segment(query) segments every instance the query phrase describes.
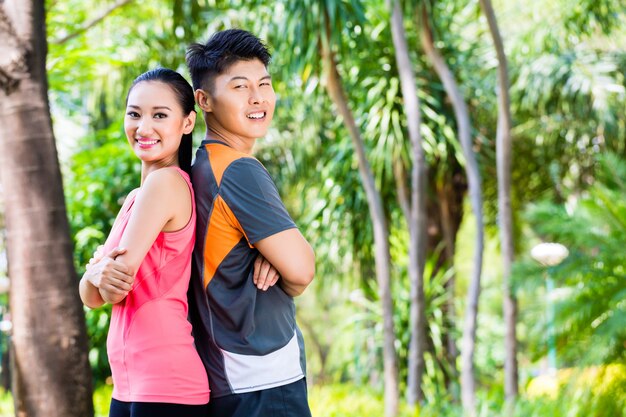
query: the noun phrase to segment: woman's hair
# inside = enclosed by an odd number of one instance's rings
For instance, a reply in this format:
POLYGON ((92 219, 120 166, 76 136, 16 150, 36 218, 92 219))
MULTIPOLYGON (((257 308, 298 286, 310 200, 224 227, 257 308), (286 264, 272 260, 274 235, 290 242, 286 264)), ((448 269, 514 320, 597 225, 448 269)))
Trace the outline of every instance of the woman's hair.
POLYGON ((190 72, 194 89, 203 89, 212 90, 214 78, 227 70, 230 66, 239 61, 250 61, 258 58, 267 68, 272 56, 263 42, 250 32, 239 29, 230 29, 217 32, 205 43, 193 43, 186 50, 186 62, 190 72))
MULTIPOLYGON (((193 90, 190 84, 182 75, 177 72, 167 68, 157 68, 148 71, 138 76, 133 82, 129 89, 126 101, 128 101, 128 96, 134 87, 141 82, 148 81, 157 81, 165 84, 169 86, 175 94, 182 109, 185 116, 189 115, 193 111, 195 111, 195 100, 193 90)), ((178 160, 180 168, 189 174, 191 170, 192 148, 192 133, 187 134, 183 134, 178 151, 178 160)))

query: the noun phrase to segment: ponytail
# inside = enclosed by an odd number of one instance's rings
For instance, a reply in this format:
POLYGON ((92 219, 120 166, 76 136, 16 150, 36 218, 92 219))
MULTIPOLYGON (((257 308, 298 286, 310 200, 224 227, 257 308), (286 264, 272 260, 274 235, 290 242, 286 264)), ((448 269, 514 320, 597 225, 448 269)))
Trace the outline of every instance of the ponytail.
POLYGON ((183 134, 180 145, 178 151, 178 160, 180 168, 184 171, 189 175, 191 175, 192 148, 192 134, 190 133, 188 134, 183 134))

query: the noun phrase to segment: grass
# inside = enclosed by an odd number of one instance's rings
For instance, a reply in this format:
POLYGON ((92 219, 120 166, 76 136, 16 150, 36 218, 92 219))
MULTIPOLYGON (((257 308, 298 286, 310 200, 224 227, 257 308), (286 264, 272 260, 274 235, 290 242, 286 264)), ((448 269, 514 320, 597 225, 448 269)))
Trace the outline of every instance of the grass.
MULTIPOLYGON (((531 381, 525 389, 525 393, 519 400, 511 417, 626 417, 626 365, 616 364, 607 366, 586 368, 581 370, 569 369, 560 370, 555 377, 538 377, 531 381)), ((380 417, 384 415, 384 403, 381 394, 368 387, 345 384, 331 384, 310 387, 309 399, 313 417, 380 417)), ((423 405, 420 409, 412 409, 401 403, 398 417, 464 417, 463 408, 444 399, 423 405)), ((492 392, 480 392, 478 417, 499 417, 504 415, 500 389, 492 392)), ((111 385, 102 385, 93 393, 95 417, 107 417, 112 389, 111 385)), ((0 417, 14 417, 12 396, 9 392, 0 391, 0 417)))

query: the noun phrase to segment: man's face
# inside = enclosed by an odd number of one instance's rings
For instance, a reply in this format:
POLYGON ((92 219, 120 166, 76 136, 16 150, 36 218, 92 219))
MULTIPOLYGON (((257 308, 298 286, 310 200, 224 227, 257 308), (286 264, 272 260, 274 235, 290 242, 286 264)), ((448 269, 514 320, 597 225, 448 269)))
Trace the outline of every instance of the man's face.
POLYGON ((221 74, 214 79, 214 86, 209 98, 209 106, 207 110, 207 120, 210 128, 225 134, 235 135, 243 139, 255 139, 265 136, 272 120, 275 108, 276 96, 271 83, 271 78, 262 62, 255 59, 250 61, 239 61, 232 65, 225 73, 221 74))

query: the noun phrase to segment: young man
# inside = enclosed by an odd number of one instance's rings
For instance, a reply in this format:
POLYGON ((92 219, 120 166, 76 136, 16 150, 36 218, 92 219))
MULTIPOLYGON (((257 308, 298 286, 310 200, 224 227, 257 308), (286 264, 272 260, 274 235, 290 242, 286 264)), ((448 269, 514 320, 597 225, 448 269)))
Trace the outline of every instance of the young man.
POLYGON ((188 48, 186 58, 191 75, 197 104, 203 112, 208 133, 197 152, 192 171, 198 217, 190 299, 190 312, 197 346, 208 372, 212 392, 210 405, 212 417, 310 416, 307 398, 303 339, 296 324, 293 297, 301 294, 314 277, 314 251, 299 231, 283 205, 275 185, 262 164, 251 155, 256 140, 266 134, 273 117, 276 98, 267 69, 270 53, 258 38, 244 30, 226 30, 215 34, 204 44, 193 44, 188 48), (266 274, 266 278, 258 278, 253 268, 259 251, 281 275, 266 274))

